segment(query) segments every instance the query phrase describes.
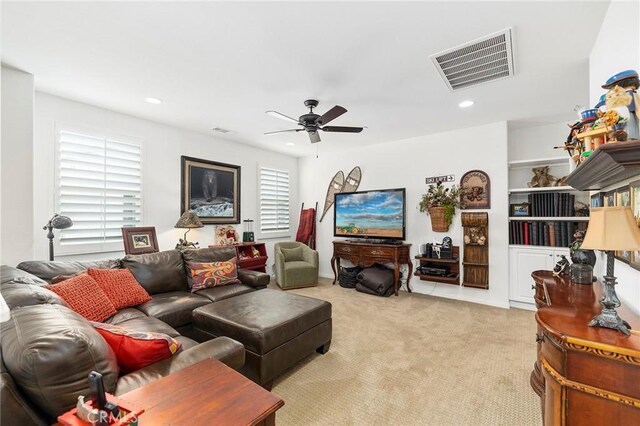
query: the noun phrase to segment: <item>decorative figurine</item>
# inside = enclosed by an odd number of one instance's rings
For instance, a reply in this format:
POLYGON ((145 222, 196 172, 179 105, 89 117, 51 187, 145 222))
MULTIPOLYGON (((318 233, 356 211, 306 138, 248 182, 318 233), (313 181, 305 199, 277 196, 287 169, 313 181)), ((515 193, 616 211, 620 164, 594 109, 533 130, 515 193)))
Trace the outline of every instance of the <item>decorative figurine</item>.
POLYGON ((574 233, 574 241, 570 247, 570 253, 573 263, 571 266, 571 281, 580 284, 590 284, 594 281, 593 272, 593 268, 596 262, 596 256, 594 250, 584 250, 580 248, 582 244, 585 235, 585 231, 579 230, 574 233))
POLYGON ((545 166, 541 167, 533 168, 532 171, 534 175, 530 182, 527 183, 528 187, 532 188, 539 187, 545 187, 560 186, 564 183, 565 177, 559 179, 549 174, 549 166, 545 166))
POLYGON ((609 78, 602 88, 606 89, 610 89, 606 97, 606 104, 609 111, 620 106, 625 106, 628 111, 628 117, 626 131, 629 139, 640 139, 639 118, 638 106, 640 105, 640 98, 637 93, 637 90, 640 85, 640 79, 637 71, 633 70, 625 70, 609 78), (626 96, 620 90, 621 88, 625 92, 626 96))
POLYGON ((564 255, 560 255, 561 259, 557 262, 553 270, 553 275, 557 277, 558 276, 562 274, 569 274, 570 268, 570 264, 567 258, 564 255))

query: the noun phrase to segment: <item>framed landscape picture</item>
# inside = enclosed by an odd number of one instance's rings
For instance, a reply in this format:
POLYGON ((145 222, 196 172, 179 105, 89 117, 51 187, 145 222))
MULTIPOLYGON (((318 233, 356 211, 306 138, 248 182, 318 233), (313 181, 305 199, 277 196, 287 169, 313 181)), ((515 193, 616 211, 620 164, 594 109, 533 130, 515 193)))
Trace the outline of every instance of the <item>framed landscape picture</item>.
POLYGON ((599 193, 593 194, 591 197, 591 203, 590 203, 592 208, 603 207, 604 203, 604 194, 600 192, 599 193))
MULTIPOLYGON (((630 198, 632 210, 635 219, 639 228, 640 226, 640 180, 629 183, 631 184, 629 185, 630 193, 630 198)), ((638 270, 640 270, 640 251, 636 251, 632 253, 630 264, 633 267, 638 270)))
MULTIPOLYGON (((616 206, 627 207, 631 206, 630 186, 624 186, 615 190, 616 198, 616 206)), ((635 253, 628 251, 615 251, 615 257, 620 260, 626 263, 631 263, 635 253)))
POLYGON ((192 211, 197 214, 203 224, 240 224, 240 170, 239 166, 190 157, 181 156, 181 214, 188 210, 192 211))
POLYGON ((604 202, 603 207, 612 207, 616 206, 616 194, 615 190, 611 191, 604 194, 604 202))
POLYGON ((126 254, 138 254, 155 253, 159 251, 155 227, 122 227, 121 230, 126 254))

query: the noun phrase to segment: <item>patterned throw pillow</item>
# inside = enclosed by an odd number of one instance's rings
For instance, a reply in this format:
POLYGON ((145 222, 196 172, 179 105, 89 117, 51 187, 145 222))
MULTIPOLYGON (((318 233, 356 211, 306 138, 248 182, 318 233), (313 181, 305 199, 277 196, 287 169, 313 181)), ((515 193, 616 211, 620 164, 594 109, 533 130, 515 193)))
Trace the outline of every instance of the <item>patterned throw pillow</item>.
POLYGON ((188 271, 190 276, 191 292, 195 292, 204 288, 240 283, 237 272, 237 260, 235 257, 227 261, 205 263, 187 262, 188 271))
POLYGON ((89 268, 88 273, 97 283, 111 301, 117 310, 127 307, 140 305, 152 299, 145 289, 138 283, 132 274, 128 269, 101 269, 89 268))
POLYGON ((287 249, 283 248, 281 249, 285 262, 296 261, 302 261, 303 259, 303 251, 302 247, 299 247, 295 248, 287 249))
POLYGON ((120 326, 93 322, 92 324, 114 351, 121 371, 125 373, 133 372, 146 366, 170 357, 181 349, 181 343, 166 334, 151 332, 142 332, 130 330, 120 326))
POLYGON ((58 295, 68 304, 70 308, 85 318, 91 321, 103 321, 115 314, 116 310, 113 304, 95 280, 86 273, 83 273, 57 284, 43 286, 58 295))

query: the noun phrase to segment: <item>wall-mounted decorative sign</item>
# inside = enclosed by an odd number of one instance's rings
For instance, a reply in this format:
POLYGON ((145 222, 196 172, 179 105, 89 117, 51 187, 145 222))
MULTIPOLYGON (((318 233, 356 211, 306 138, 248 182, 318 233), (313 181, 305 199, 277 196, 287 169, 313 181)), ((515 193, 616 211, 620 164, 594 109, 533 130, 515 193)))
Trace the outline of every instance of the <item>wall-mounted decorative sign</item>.
POLYGON ((454 182, 455 180, 455 175, 442 175, 444 176, 439 176, 427 177, 426 180, 426 184, 436 184, 441 182, 442 183, 447 183, 454 182))
POLYGON ((487 174, 480 170, 473 170, 464 174, 461 179, 460 186, 464 192, 461 201, 461 209, 490 209, 490 180, 487 174))
POLYGON ((181 213, 190 210, 196 213, 203 224, 240 224, 240 166, 233 165, 189 157, 181 156, 182 163, 181 206, 181 213))

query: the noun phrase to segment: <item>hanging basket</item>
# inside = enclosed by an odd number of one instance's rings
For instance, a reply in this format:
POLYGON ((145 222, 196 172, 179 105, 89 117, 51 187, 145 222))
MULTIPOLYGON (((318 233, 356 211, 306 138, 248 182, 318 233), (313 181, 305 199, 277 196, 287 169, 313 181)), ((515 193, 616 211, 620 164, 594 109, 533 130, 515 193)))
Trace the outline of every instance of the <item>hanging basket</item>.
POLYGON ((444 207, 430 207, 428 210, 431 221, 432 227, 433 232, 448 232, 450 224, 446 222, 446 214, 445 216, 446 208, 444 207))

